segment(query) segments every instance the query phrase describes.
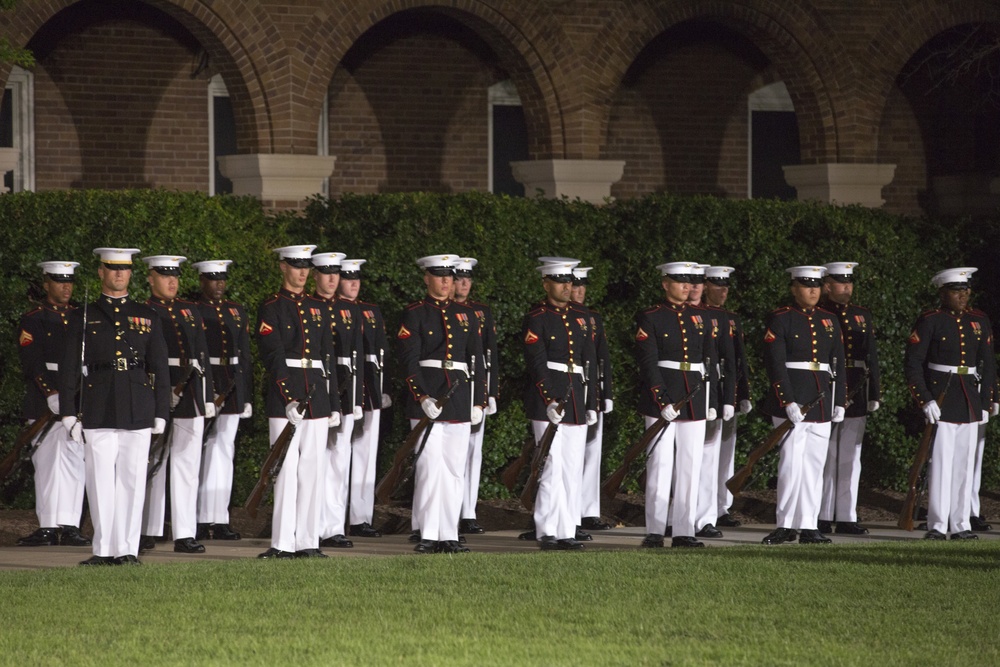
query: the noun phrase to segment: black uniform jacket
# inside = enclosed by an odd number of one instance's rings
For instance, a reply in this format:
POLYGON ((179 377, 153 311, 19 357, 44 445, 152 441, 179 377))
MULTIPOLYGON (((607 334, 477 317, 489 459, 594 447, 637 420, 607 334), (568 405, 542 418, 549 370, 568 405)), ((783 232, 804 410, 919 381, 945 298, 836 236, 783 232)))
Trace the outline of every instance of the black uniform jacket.
POLYGON ((931 369, 928 364, 956 367, 961 367, 952 377, 941 410, 941 421, 953 423, 980 422, 983 410, 987 410, 996 378, 996 368, 990 320, 982 311, 970 309, 957 313, 944 309, 935 309, 923 313, 918 319, 909 337, 904 359, 905 376, 912 395, 921 406, 930 400, 936 400, 948 381, 949 372, 931 369), (973 371, 979 374, 978 381, 973 371))
POLYGON ((499 362, 496 327, 491 308, 485 303, 470 300, 465 304, 473 310, 476 316, 480 321, 483 340, 483 348, 486 361, 486 372, 488 376, 488 384, 487 389, 488 395, 497 400, 498 394, 499 362))
POLYGON ((358 300, 354 302, 359 306, 362 322, 363 346, 363 359, 359 359, 363 380, 363 397, 362 406, 364 410, 368 411, 381 409, 381 396, 383 392, 388 393, 390 388, 385 385, 384 369, 389 365, 388 345, 384 319, 378 305, 358 300))
MULTIPOLYGON (((711 311, 717 313, 719 324, 719 334, 720 340, 728 337, 733 348, 735 375, 735 401, 750 400, 749 371, 741 321, 737 313, 713 306, 705 306, 711 311)), ((720 354, 722 349, 723 342, 720 346, 720 354)))
POLYGON ((866 415, 868 401, 881 401, 880 378, 874 319, 870 311, 866 308, 853 304, 843 305, 826 300, 821 306, 837 315, 844 339, 846 367, 846 391, 848 395, 863 379, 867 368, 868 379, 865 387, 859 390, 845 412, 847 417, 862 417, 866 415))
POLYGON ((546 300, 536 305, 525 316, 522 331, 527 369, 530 381, 525 397, 525 411, 530 420, 547 421, 547 406, 554 401, 561 401, 569 397, 564 409, 563 424, 586 424, 586 410, 596 410, 598 395, 598 367, 593 327, 590 321, 590 311, 572 302, 566 308, 558 308, 546 300), (580 368, 583 372, 569 372, 548 367, 550 363, 580 368))
POLYGON ((233 388, 221 409, 221 414, 241 414, 245 404, 252 401, 252 361, 250 353, 249 319, 243 306, 230 300, 215 301, 202 297, 197 303, 205 328, 205 337, 209 355, 215 395, 222 395, 232 384, 233 388))
MULTIPOLYGON (((665 407, 684 398, 696 385, 704 382, 703 374, 697 370, 672 369, 657 365, 661 361, 707 364, 710 377, 718 356, 710 318, 706 310, 685 305, 676 305, 666 301, 636 315, 636 330, 635 337, 637 362, 641 380, 641 388, 638 405, 639 412, 645 416, 658 417, 665 407)), ((707 415, 706 391, 712 392, 710 387, 703 387, 680 411, 679 420, 705 420, 707 415)))
POLYGON ((85 340, 84 361, 87 375, 83 380, 81 413, 84 428, 135 430, 151 428, 155 418, 167 419, 170 412, 170 379, 167 349, 159 319, 151 308, 128 297, 102 296, 86 307, 86 324, 83 320, 83 307, 73 312, 59 372, 60 416, 77 416, 81 376, 81 342, 85 340))
POLYGON ((26 419, 36 420, 48 412, 47 397, 58 392, 57 371, 68 341, 67 334, 71 314, 77 309, 74 305, 62 306, 54 305, 46 299, 36 308, 23 315, 20 322, 18 349, 26 391, 23 404, 23 414, 26 419))
POLYGON ((315 293, 312 298, 327 304, 331 318, 331 330, 334 347, 334 362, 337 366, 337 375, 340 380, 338 388, 341 409, 348 414, 352 412, 355 405, 362 405, 363 383, 363 321, 358 303, 338 298, 326 299, 315 293))
POLYGON ((732 314, 722 309, 702 304, 693 308, 703 311, 705 320, 711 328, 713 341, 717 356, 712 359, 713 368, 711 369, 712 391, 710 406, 716 409, 718 418, 722 418, 721 405, 730 405, 735 407, 737 370, 735 341, 732 333, 734 328, 731 322, 732 314))
POLYGON ((285 406, 293 400, 301 401, 315 388, 304 415, 306 419, 328 418, 333 411, 340 411, 338 391, 330 392, 328 387, 338 387, 329 310, 328 305, 304 294, 282 289, 263 301, 258 310, 256 334, 261 362, 266 371, 265 410, 268 418, 286 418, 285 406))
POLYGON ((172 417, 191 418, 204 414, 206 388, 213 387, 211 368, 203 321, 200 311, 196 303, 179 299, 165 300, 152 297, 145 302, 157 315, 161 322, 170 362, 170 383, 173 388, 180 383, 186 368, 193 360, 197 360, 204 373, 204 377, 196 371, 189 376, 179 402, 172 412, 172 417))
POLYGON ((803 309, 796 305, 780 308, 771 312, 766 321, 766 332, 764 338, 764 361, 771 388, 765 398, 763 408, 765 414, 782 418, 786 417, 785 407, 793 402, 802 406, 815 400, 821 390, 825 392, 824 399, 805 416, 805 422, 823 422, 831 420, 833 406, 844 407, 846 395, 844 385, 845 356, 841 329, 836 315, 821 308, 803 309), (786 368, 788 362, 801 363, 828 364, 836 376, 824 371, 786 368))

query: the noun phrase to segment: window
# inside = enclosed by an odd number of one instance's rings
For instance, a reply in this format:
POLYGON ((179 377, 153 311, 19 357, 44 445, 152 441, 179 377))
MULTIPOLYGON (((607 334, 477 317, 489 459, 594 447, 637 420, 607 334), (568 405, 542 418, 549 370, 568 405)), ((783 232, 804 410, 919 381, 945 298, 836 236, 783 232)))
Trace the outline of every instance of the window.
POLYGON ((20 154, 14 170, 3 175, 4 184, 10 192, 33 191, 35 186, 34 159, 34 135, 33 112, 34 107, 33 86, 33 74, 14 65, 8 78, 0 107, 0 147, 14 148, 19 149, 20 154))
POLYGON ((488 91, 489 109, 488 119, 489 155, 489 191, 498 194, 507 194, 513 196, 525 196, 524 186, 513 178, 510 162, 528 160, 527 137, 527 128, 522 106, 515 87, 510 81, 504 81, 491 86, 488 91))
POLYGON ((232 107, 226 86, 221 76, 217 74, 212 77, 209 83, 208 107, 209 127, 209 195, 232 193, 233 185, 231 180, 222 175, 216 157, 236 154, 235 123, 232 107))
POLYGON ((753 198, 776 198, 784 200, 796 200, 796 190, 785 182, 782 166, 800 164, 799 134, 794 107, 784 82, 776 82, 750 93, 748 102, 749 116, 748 197, 753 198))

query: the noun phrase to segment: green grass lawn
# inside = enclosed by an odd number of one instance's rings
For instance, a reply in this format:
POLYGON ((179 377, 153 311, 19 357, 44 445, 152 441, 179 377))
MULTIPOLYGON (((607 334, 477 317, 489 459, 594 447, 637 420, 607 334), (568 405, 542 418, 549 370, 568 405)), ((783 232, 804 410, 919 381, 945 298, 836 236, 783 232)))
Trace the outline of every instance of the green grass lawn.
POLYGON ((1000 665, 1000 544, 929 544, 908 542, 858 546, 731 547, 723 549, 386 557, 275 562, 243 561, 0 573, 0 663, 7 665, 160 664, 381 665, 387 664, 498 665, 734 665, 1000 665))

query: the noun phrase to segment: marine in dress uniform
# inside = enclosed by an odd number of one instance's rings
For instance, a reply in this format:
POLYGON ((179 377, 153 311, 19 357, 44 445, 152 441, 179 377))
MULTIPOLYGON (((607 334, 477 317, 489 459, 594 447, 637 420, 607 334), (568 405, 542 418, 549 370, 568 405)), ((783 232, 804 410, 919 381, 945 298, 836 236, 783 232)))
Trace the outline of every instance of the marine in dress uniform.
POLYGON ((167 349, 159 319, 152 309, 129 298, 128 287, 132 272, 132 257, 138 249, 98 248, 93 251, 102 259, 97 272, 102 284, 102 295, 84 308, 74 312, 58 376, 61 423, 77 442, 83 442, 86 465, 86 491, 94 527, 93 556, 81 565, 137 564, 150 436, 164 431, 170 407, 170 391, 167 349), (82 355, 79 340, 85 346, 82 355))
POLYGON ((342 386, 330 385, 330 391, 338 393, 341 409, 341 420, 338 427, 330 429, 327 443, 323 506, 321 516, 320 547, 350 548, 354 545, 345 535, 350 482, 352 447, 351 442, 355 425, 362 417, 363 378, 359 368, 363 353, 363 336, 360 310, 356 304, 339 299, 337 295, 342 260, 347 256, 343 253, 327 252, 312 254, 313 274, 316 288, 312 297, 326 305, 330 320, 337 376, 342 379, 342 386))
POLYGON ((868 414, 878 410, 880 403, 880 380, 874 319, 870 310, 851 303, 853 292, 853 273, 857 266, 857 262, 835 262, 824 265, 827 270, 824 279, 825 298, 821 300, 821 307, 837 315, 844 338, 846 375, 845 393, 849 394, 868 374, 865 386, 846 407, 845 420, 832 426, 828 452, 824 470, 822 495, 818 526, 821 533, 829 533, 835 521, 837 534, 867 534, 868 530, 858 524, 856 511, 861 465, 861 448, 868 414))
MULTIPOLYGON (((735 371, 735 398, 738 402, 739 413, 745 415, 750 413, 753 406, 750 398, 748 365, 745 350, 741 320, 735 313, 724 308, 731 288, 731 277, 735 269, 727 266, 711 266, 705 269, 705 282, 703 302, 706 308, 718 314, 720 339, 729 338, 733 348, 735 371)), ((737 422, 735 418, 721 423, 721 438, 719 442, 717 477, 713 487, 717 489, 714 512, 717 517, 714 526, 729 527, 738 527, 741 523, 728 513, 734 498, 724 483, 733 476, 736 444, 737 422)))
POLYGON ((235 443, 239 421, 252 417, 252 362, 250 354, 250 323, 243 305, 225 298, 230 260, 206 260, 193 265, 199 272, 201 292, 197 305, 205 327, 205 335, 214 386, 213 399, 226 395, 225 400, 217 410, 214 425, 206 424, 208 434, 204 442, 198 497, 198 539, 239 540, 241 535, 230 527, 229 509, 233 482, 235 443))
POLYGON ((923 313, 917 320, 909 337, 904 359, 905 376, 912 395, 923 411, 927 422, 936 426, 928 473, 928 539, 943 540, 950 531, 952 539, 976 539, 970 524, 972 484, 978 425, 988 420, 989 399, 997 376, 990 322, 981 311, 968 308, 971 276, 977 269, 972 266, 942 270, 932 278, 932 284, 939 289, 940 307, 923 313), (940 407, 936 400, 948 385, 940 407))
POLYGON ((498 353, 495 323, 491 309, 487 304, 470 299, 472 284, 472 271, 478 262, 475 258, 460 258, 456 265, 454 285, 455 289, 454 300, 459 304, 467 306, 479 321, 485 362, 484 368, 477 370, 485 375, 488 398, 483 420, 471 428, 468 457, 463 483, 463 498, 458 533, 481 534, 486 531, 478 524, 476 512, 481 474, 482 452, 486 421, 485 417, 496 413, 498 390, 498 353))
POLYGON ((361 281, 361 266, 366 263, 366 259, 343 259, 341 263, 341 272, 337 290, 339 301, 357 305, 360 312, 363 341, 363 355, 358 358, 363 382, 362 403, 363 416, 361 422, 355 421, 351 453, 350 501, 349 505, 350 537, 380 538, 383 534, 372 526, 375 498, 374 494, 381 411, 393 405, 390 396, 386 393, 384 369, 387 363, 388 344, 384 319, 380 309, 376 304, 359 300, 361 281))
MULTIPOLYGON (((159 317, 167 348, 171 387, 171 428, 165 454, 169 459, 171 510, 171 530, 174 541, 174 551, 181 553, 202 553, 206 548, 195 539, 197 528, 197 507, 205 417, 215 417, 215 406, 207 389, 213 386, 203 320, 196 303, 176 298, 181 265, 187 258, 179 256, 158 255, 142 258, 149 268, 148 279, 152 294, 146 303, 159 317), (175 392, 189 366, 193 367, 180 395, 175 392)), ((141 551, 155 547, 153 536, 162 536, 164 532, 167 466, 162 464, 147 485, 141 551)))
MULTIPOLYGON (((77 308, 70 303, 78 262, 50 261, 37 265, 43 270, 45 298, 37 307, 22 316, 19 329, 18 348, 26 388, 23 406, 23 417, 31 423, 49 413, 59 415, 59 399, 57 377, 60 361, 68 344, 67 334, 71 315, 77 308)), ((81 535, 79 529, 85 485, 84 446, 71 438, 68 432, 58 424, 50 424, 46 434, 31 444, 37 514, 40 528, 30 535, 19 539, 18 546, 46 546, 50 545, 91 546, 91 540, 81 535)))
POLYGON ((258 310, 256 332, 259 355, 266 372, 265 408, 272 446, 289 422, 296 427, 275 483, 271 547, 257 557, 267 559, 282 559, 296 557, 326 557, 319 548, 326 462, 325 453, 329 429, 339 426, 341 417, 338 391, 329 392, 328 387, 337 387, 336 365, 327 361, 335 356, 327 305, 306 295, 305 288, 311 268, 312 244, 276 248, 283 280, 281 289, 263 301, 258 310), (303 412, 299 412, 300 404, 313 391, 312 395, 303 412))
POLYGON ((833 313, 817 307, 825 266, 798 266, 789 268, 794 304, 771 312, 767 319, 764 340, 764 361, 771 388, 764 401, 763 409, 777 427, 787 419, 794 424, 781 446, 778 470, 777 503, 777 529, 763 539, 763 544, 778 544, 798 538, 800 543, 827 543, 831 541, 817 530, 823 474, 832 423, 840 423, 844 417, 844 347, 839 321, 833 313), (824 393, 823 400, 805 415, 800 408, 816 399, 820 391, 824 393))
POLYGON ((432 420, 423 436, 415 468, 413 511, 415 526, 420 529, 421 538, 415 548, 418 553, 442 552, 455 553, 469 550, 458 541, 458 524, 462 501, 462 482, 466 467, 471 426, 480 423, 487 403, 485 381, 481 370, 484 364, 479 322, 465 307, 454 303, 450 298, 457 256, 445 254, 423 257, 416 263, 423 269, 427 295, 424 299, 409 305, 402 315, 400 327, 396 335, 400 367, 405 374, 406 394, 405 413, 413 426, 425 415, 432 420), (473 384, 458 387, 443 408, 435 404, 456 382, 473 384))
POLYGON ((641 312, 636 317, 635 340, 641 387, 638 408, 648 427, 661 417, 669 423, 650 445, 646 466, 646 524, 648 533, 642 543, 643 548, 663 547, 669 512, 673 524, 672 547, 701 547, 705 545, 694 537, 701 463, 707 418, 715 419, 715 409, 710 407, 710 383, 678 410, 672 406, 705 380, 717 356, 711 325, 704 310, 690 306, 687 301, 695 275, 704 271, 697 263, 678 261, 658 265, 666 298, 664 302, 641 312), (673 479, 673 508, 670 502, 673 479))

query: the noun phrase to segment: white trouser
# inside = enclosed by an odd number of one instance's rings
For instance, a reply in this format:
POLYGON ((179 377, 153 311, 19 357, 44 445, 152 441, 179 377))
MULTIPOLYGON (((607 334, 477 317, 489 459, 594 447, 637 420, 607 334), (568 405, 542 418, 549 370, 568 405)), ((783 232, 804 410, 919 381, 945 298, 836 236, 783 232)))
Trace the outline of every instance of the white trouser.
POLYGON ((349 513, 351 526, 366 523, 371 524, 373 517, 377 454, 380 426, 381 410, 364 411, 362 423, 355 426, 352 444, 349 513))
MULTIPOLYGON (((777 527, 801 530, 816 530, 822 492, 823 467, 825 463, 830 436, 831 422, 803 422, 793 425, 782 443, 779 459, 776 510, 777 527)), ((786 418, 772 417, 772 423, 776 427, 784 422, 786 418)))
POLYGON ((820 512, 819 519, 824 521, 857 522, 856 508, 861 467, 861 450, 867 417, 853 417, 832 425, 831 432, 824 470, 820 512))
POLYGON ((169 447, 169 460, 162 465, 147 486, 145 506, 143 512, 143 535, 162 536, 164 532, 166 481, 168 462, 170 467, 171 512, 172 537, 175 540, 194 537, 196 532, 198 489, 200 474, 204 417, 200 416, 192 418, 174 418, 171 429, 169 447))
POLYGON ((202 461, 198 499, 198 523, 213 524, 228 524, 233 480, 235 440, 240 419, 238 414, 219 414, 216 419, 212 434, 208 437, 202 455, 202 461))
POLYGON ((695 517, 695 530, 698 531, 710 524, 714 525, 718 517, 717 504, 719 477, 719 461, 724 422, 721 418, 706 422, 705 438, 697 492, 698 494, 697 509, 695 517))
POLYGON ((971 530, 970 517, 974 460, 978 434, 978 424, 938 422, 932 453, 932 462, 928 471, 928 528, 944 534, 955 532, 971 530))
MULTIPOLYGON (((694 536, 700 475, 706 428, 706 420, 686 421, 674 421, 668 423, 660 434, 649 446, 646 467, 645 512, 647 533, 663 535, 669 518, 672 525, 674 537, 694 536), (670 506, 672 480, 674 485, 673 494, 674 507, 670 506)), ((648 429, 658 418, 646 416, 645 425, 648 429)))
MULTIPOLYGON (((437 541, 458 541, 458 524, 462 500, 462 483, 468 455, 468 443, 470 435, 470 422, 432 422, 428 423, 429 435, 426 431, 420 435, 420 442, 427 435, 426 441, 416 461, 414 476, 413 516, 415 525, 420 529, 422 539, 437 541)), ((410 427, 414 427, 420 420, 410 419, 410 427)))
POLYGON ((982 471, 982 465, 985 445, 986 425, 982 424, 977 427, 977 440, 975 448, 970 510, 970 516, 981 516, 980 495, 982 471))
MULTIPOLYGON (((328 419, 324 418, 303 420, 297 427, 282 461, 280 470, 275 483, 271 546, 279 551, 292 552, 319 548, 319 535, 326 459, 324 455, 329 430, 328 419)), ((268 418, 269 436, 272 445, 289 422, 284 418, 268 418)))
POLYGON ((355 422, 352 412, 341 415, 341 424, 336 428, 329 429, 325 451, 323 487, 323 497, 321 513, 320 534, 321 539, 344 534, 349 492, 349 480, 351 461, 351 440, 355 422))
POLYGON ((114 429, 84 429, 87 494, 94 531, 92 543, 94 556, 115 557, 138 554, 151 428, 131 431, 114 429))
POLYGON ((59 526, 70 526, 79 527, 86 479, 83 445, 73 440, 58 419, 54 419, 45 437, 41 440, 32 455, 37 516, 41 528, 53 528, 59 526))
POLYGON ((476 509, 481 475, 482 451, 485 429, 486 416, 484 415, 482 421, 477 425, 471 427, 468 448, 468 455, 463 480, 463 497, 460 518, 465 519, 476 519, 476 509))
POLYGON ((596 423, 588 427, 584 452, 581 488, 581 517, 601 517, 600 497, 602 445, 603 433, 603 412, 598 411, 596 423))
MULTIPOLYGON (((574 539, 580 518, 580 485, 582 478, 584 451, 586 440, 586 425, 559 424, 540 475, 534 510, 534 518, 537 538, 552 537, 559 539, 574 539)), ((550 422, 533 420, 531 423, 536 444, 540 441, 550 422)))
POLYGON ((720 446, 717 488, 717 508, 716 512, 717 518, 728 513, 734 499, 725 484, 733 475, 735 471, 735 456, 738 416, 723 422, 720 446))

